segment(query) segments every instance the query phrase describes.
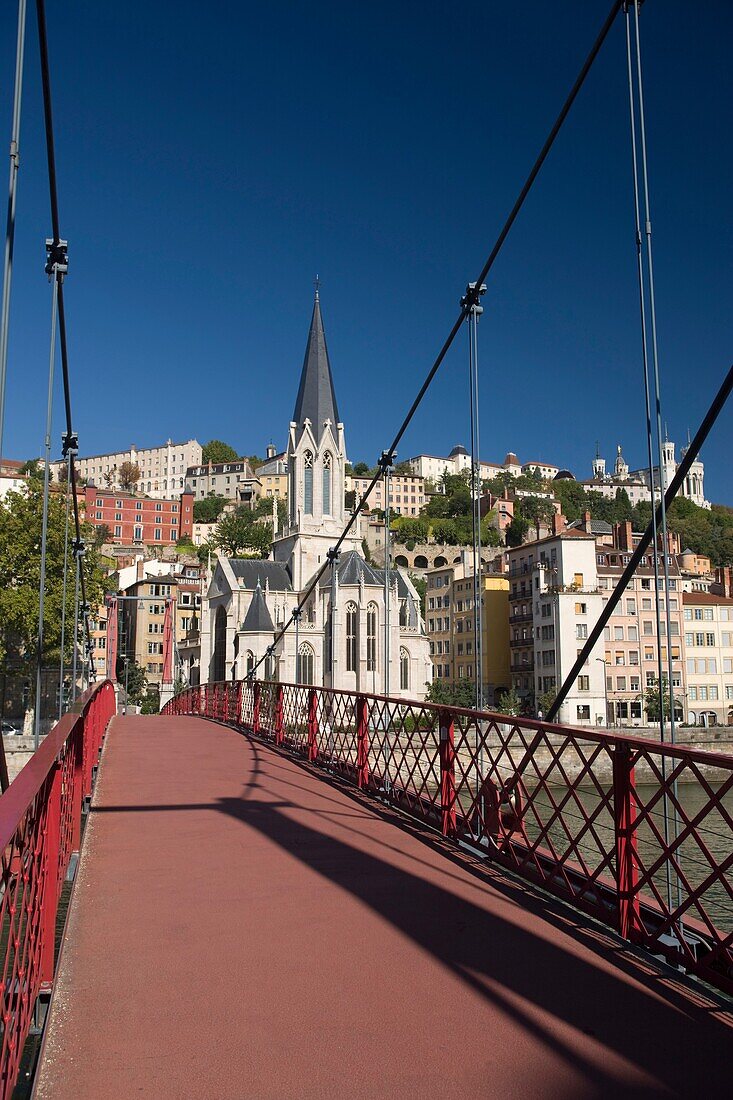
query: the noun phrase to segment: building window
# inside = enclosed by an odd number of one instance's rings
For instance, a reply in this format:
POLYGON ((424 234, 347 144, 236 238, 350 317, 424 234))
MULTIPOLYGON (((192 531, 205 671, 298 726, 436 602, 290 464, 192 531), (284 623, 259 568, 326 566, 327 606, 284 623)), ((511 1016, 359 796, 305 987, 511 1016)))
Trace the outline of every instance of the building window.
POLYGON ((372 671, 376 670, 377 664, 377 608, 375 604, 371 603, 367 609, 367 670, 372 671))
POLYGON ((161 532, 160 528, 156 528, 154 533, 154 537, 155 541, 161 541, 162 532, 161 532))
POLYGON ((306 451, 304 455, 304 512, 311 515, 313 511, 313 455, 310 451, 306 451))
POLYGON ((357 665, 357 630, 358 610, 356 604, 348 603, 346 610, 346 667, 347 671, 356 671, 357 665))
POLYGON ((302 643, 299 648, 299 657, 298 682, 304 684, 314 684, 314 652, 311 646, 307 643, 302 643))
POLYGON ((114 527, 114 534, 117 538, 121 537, 122 533, 122 529, 119 525, 114 527))
POLYGON ((322 485, 323 493, 323 501, 322 508, 323 514, 331 515, 331 483, 332 457, 330 453, 326 452, 323 457, 322 485))
POLYGON ((403 646, 400 650, 400 686, 401 690, 409 690, 409 653, 403 646))
POLYGON ((577 719, 581 721, 590 721, 590 704, 578 704, 577 707, 577 719))
POLYGON ((590 691, 590 679, 588 675, 582 675, 578 677, 578 689, 581 691, 590 691))

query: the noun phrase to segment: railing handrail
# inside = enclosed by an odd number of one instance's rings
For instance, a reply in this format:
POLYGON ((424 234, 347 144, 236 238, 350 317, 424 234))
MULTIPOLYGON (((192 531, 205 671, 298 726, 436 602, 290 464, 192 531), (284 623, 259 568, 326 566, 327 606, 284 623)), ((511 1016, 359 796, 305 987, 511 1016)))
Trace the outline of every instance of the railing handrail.
POLYGON ((74 710, 67 713, 54 725, 38 748, 0 798, 0 851, 4 850, 11 841, 23 816, 28 810, 50 773, 63 745, 73 734, 78 722, 83 721, 93 699, 111 681, 105 680, 91 685, 76 704, 74 710))
MULTIPOLYGON (((537 731, 562 736, 571 735, 613 748, 621 744, 631 749, 656 752, 679 759, 693 760, 698 763, 733 771, 733 754, 703 749, 699 749, 662 740, 657 737, 646 737, 568 724, 550 723, 540 719, 522 716, 514 716, 491 711, 479 711, 474 709, 395 696, 386 696, 367 692, 332 688, 318 685, 300 684, 283 681, 258 680, 252 681, 262 686, 298 689, 313 689, 321 693, 342 697, 362 697, 368 700, 402 706, 413 706, 439 713, 447 712, 456 717, 465 717, 505 725, 517 725, 537 731)), ((183 689, 172 700, 187 693, 209 687, 248 683, 247 678, 239 680, 222 680, 183 689)))

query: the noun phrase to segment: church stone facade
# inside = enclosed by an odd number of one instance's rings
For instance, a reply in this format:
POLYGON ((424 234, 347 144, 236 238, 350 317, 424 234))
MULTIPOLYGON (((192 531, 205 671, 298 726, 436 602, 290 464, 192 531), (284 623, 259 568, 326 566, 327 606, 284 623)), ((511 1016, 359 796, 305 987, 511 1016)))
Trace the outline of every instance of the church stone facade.
POLYGON ((377 570, 364 560, 359 518, 342 545, 336 565, 329 563, 303 610, 297 632, 292 624, 269 656, 277 632, 289 618, 347 523, 344 495, 346 457, 344 427, 339 415, 317 293, 287 447, 289 515, 286 527, 276 531, 269 560, 217 558, 202 613, 201 650, 202 682, 242 678, 262 657, 266 658, 256 674, 262 678, 421 699, 432 676, 432 665, 417 592, 404 570, 377 570))

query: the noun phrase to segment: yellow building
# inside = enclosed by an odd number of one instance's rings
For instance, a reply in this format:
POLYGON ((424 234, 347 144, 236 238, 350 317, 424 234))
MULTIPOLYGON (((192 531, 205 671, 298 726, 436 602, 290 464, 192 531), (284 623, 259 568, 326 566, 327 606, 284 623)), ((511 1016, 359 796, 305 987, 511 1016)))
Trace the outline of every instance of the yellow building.
MULTIPOLYGON (((494 574, 485 574, 481 576, 482 604, 482 680, 485 705, 490 708, 496 704, 498 694, 510 686, 509 603, 509 578, 494 574)), ((474 640, 474 575, 467 575, 453 580, 452 588, 453 628, 452 642, 454 682, 463 679, 473 679, 475 667, 474 640)))

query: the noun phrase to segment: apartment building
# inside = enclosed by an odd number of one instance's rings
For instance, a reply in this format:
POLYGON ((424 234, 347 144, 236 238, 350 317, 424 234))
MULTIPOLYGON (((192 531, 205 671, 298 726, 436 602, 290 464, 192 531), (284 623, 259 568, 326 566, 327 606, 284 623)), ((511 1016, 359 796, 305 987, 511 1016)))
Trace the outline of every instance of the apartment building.
POLYGON ((185 482, 186 489, 197 501, 210 495, 223 497, 241 504, 253 505, 262 494, 262 485, 249 463, 244 458, 234 462, 200 464, 187 468, 185 482))
MULTIPOLYGON (((138 467, 140 476, 136 486, 137 491, 154 498, 164 498, 184 489, 187 468, 202 463, 202 448, 196 439, 175 443, 169 439, 163 446, 148 448, 138 448, 132 445, 128 450, 87 457, 78 457, 75 461, 77 474, 90 485, 115 490, 119 488, 119 470, 123 464, 128 463, 138 467)), ((50 464, 57 480, 64 478, 66 473, 66 460, 61 460, 50 464)))
POLYGON ((454 670, 452 644, 452 617, 451 613, 453 580, 457 575, 462 577, 465 568, 461 565, 443 567, 429 571, 427 575, 426 606, 425 620, 430 655, 433 662, 434 677, 449 682, 453 682, 454 670))
MULTIPOLYGON (((425 493, 424 478, 415 474, 393 474, 390 479, 389 503, 391 512, 396 515, 417 516, 428 499, 425 493)), ((353 475, 345 475, 345 492, 355 491, 360 497, 364 494, 373 478, 353 475)), ((368 505, 370 509, 384 510, 386 506, 383 483, 381 479, 375 486, 369 498, 368 505)))
POLYGON ((256 475, 261 485, 261 495, 268 497, 273 497, 288 501, 288 468, 286 452, 276 453, 274 445, 270 444, 267 449, 267 459, 264 464, 257 468, 256 475))
MULTIPOLYGON (((164 629, 167 601, 172 600, 174 637, 177 650, 197 627, 200 618, 202 569, 199 565, 161 562, 144 563, 141 559, 134 568, 134 579, 130 579, 130 571, 121 572, 120 583, 124 596, 131 597, 120 602, 119 654, 132 657, 145 671, 149 683, 159 687, 162 681, 164 629)), ((174 652, 174 677, 181 674, 174 652)))
MULTIPOLYGON (((655 581, 655 554, 650 550, 640 561, 604 631, 604 658, 610 723, 617 725, 642 725, 645 720, 644 707, 645 693, 658 682, 660 654, 664 674, 667 678, 671 658, 673 692, 680 705, 676 710, 678 719, 683 720, 684 680, 681 574, 676 537, 670 533, 667 557, 667 569, 669 576, 669 609, 665 605, 664 586, 664 556, 658 551, 656 567, 659 574, 660 597, 659 601, 661 638, 657 628, 655 581), (670 635, 667 639, 667 615, 668 611, 670 635)), ((632 532, 630 522, 614 526, 612 547, 598 543, 597 550, 598 583, 606 601, 610 592, 614 590, 641 536, 632 532)))
MULTIPOLYGON (((464 679, 473 680, 475 672, 474 599, 473 574, 464 551, 463 561, 429 570, 426 575, 427 583, 425 620, 435 678, 452 684, 464 679)), ((498 574, 484 573, 481 578, 483 674, 482 678, 484 705, 495 707, 498 694, 509 686, 509 579, 498 574)))
POLYGON ((706 726, 721 724, 733 726, 733 598, 694 590, 682 594, 686 675, 686 713, 688 722, 706 726))
POLYGON ((184 491, 173 499, 158 499, 138 496, 119 490, 99 489, 89 485, 84 489, 85 519, 94 527, 106 526, 110 531, 110 542, 126 545, 142 544, 147 545, 170 545, 183 538, 191 538, 193 521, 193 494, 184 491))
MULTIPOLYGON (((542 697, 550 695, 566 679, 602 609, 602 598, 596 571, 596 541, 594 535, 583 531, 565 530, 509 551, 509 616, 512 684, 529 712, 536 713, 542 709, 542 697)), ((573 725, 604 725, 606 712, 602 642, 598 642, 559 710, 557 721, 573 725)))

